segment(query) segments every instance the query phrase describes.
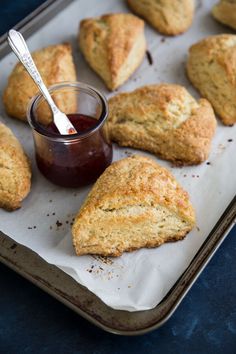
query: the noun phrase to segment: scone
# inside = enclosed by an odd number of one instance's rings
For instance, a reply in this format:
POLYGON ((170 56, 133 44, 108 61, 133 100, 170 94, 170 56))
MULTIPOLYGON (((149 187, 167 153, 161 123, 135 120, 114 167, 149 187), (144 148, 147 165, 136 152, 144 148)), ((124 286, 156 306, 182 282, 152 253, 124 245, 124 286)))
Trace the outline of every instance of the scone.
POLYGON ((194 11, 194 0, 167 0, 163 1, 149 0, 127 0, 127 2, 132 11, 133 11, 138 15, 144 18, 148 22, 156 29, 160 32, 167 35, 176 35, 185 32, 190 26, 192 22, 194 11))
POLYGON ((30 190, 31 182, 31 170, 30 166, 29 161, 20 144, 16 137, 13 134, 10 129, 0 122, 0 207, 10 211, 20 208, 22 200, 27 196, 30 190))
POLYGON ((213 7, 212 12, 213 16, 220 22, 236 30, 236 0, 221 0, 213 7))
POLYGON ((236 40, 236 35, 223 34, 221 35, 211 36, 204 39, 192 46, 189 51, 189 55, 187 63, 187 70, 188 76, 193 85, 198 89, 202 96, 208 99, 219 116, 225 125, 232 125, 236 123, 236 40))
POLYGON ((131 14, 108 14, 100 17, 87 19, 81 21, 79 35, 78 39, 80 48, 86 60, 97 74, 102 78, 109 89, 113 90, 124 83, 126 81, 142 62, 146 48, 146 43, 144 33, 144 22, 137 17, 131 14))
POLYGON ((156 163, 152 159, 136 155, 121 160, 110 165, 100 177, 93 187, 76 218, 72 228, 73 242, 77 255, 88 254, 97 254, 105 256, 119 256, 126 251, 130 251, 144 247, 156 247, 166 242, 181 240, 195 226, 195 214, 187 193, 181 187, 169 171, 156 163))
POLYGON ((109 113, 108 126, 111 139, 121 145, 146 150, 162 158, 173 162, 178 165, 189 165, 198 164, 206 160, 209 154, 211 145, 211 141, 215 132, 216 122, 213 110, 209 102, 205 99, 201 99, 197 102, 188 92, 184 87, 172 84, 147 85, 132 92, 119 94, 113 97, 109 101, 109 113))
MULTIPOLYGON (((54 84, 64 81, 76 81, 76 74, 72 56, 72 50, 70 44, 64 43, 66 44, 53 45, 40 50, 33 53, 32 56, 45 84, 48 87, 54 84)), ((21 63, 18 63, 13 70, 9 78, 9 80, 3 96, 3 100, 6 111, 10 116, 26 121, 26 115, 27 107, 31 99, 39 90, 21 63)), ((72 104, 66 100, 55 100, 63 112, 68 112, 68 105, 72 104)), ((41 113, 41 121, 43 122, 49 120, 51 115, 49 110, 45 106, 44 110, 46 114, 41 113)))

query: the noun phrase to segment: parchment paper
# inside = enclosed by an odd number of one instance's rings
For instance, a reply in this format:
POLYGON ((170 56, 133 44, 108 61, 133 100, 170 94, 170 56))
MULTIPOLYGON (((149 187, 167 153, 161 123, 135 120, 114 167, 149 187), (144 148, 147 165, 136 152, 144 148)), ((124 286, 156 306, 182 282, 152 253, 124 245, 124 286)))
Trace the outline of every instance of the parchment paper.
MULTIPOLYGON (((33 168, 32 190, 20 209, 11 213, 0 210, 0 229, 16 241, 32 249, 48 262, 57 266, 93 292, 112 308, 133 311, 149 309, 155 307, 163 298, 184 271, 211 230, 235 194, 236 178, 235 150, 236 127, 224 127, 219 121, 216 135, 213 142, 211 155, 208 160, 209 164, 204 163, 195 167, 174 168, 170 164, 151 155, 158 163, 171 169, 176 178, 189 193, 197 214, 197 226, 184 240, 149 250, 145 249, 126 254, 119 258, 105 260, 90 256, 77 257, 72 247, 70 225, 82 202, 91 187, 80 189, 64 189, 53 185, 40 175, 35 164, 33 143, 30 128, 25 124, 6 116, 1 102, 1 120, 9 126, 20 140, 31 159, 33 168)), ((176 37, 163 37, 146 24, 148 48, 153 58, 153 66, 145 58, 141 66, 126 84, 118 90, 119 92, 132 90, 145 84, 168 82, 183 84, 195 97, 199 97, 184 74, 188 47, 207 35, 222 33, 231 31, 214 20, 209 12, 215 1, 208 0, 196 2, 196 12, 192 28, 186 33, 176 37)), ((79 21, 84 18, 111 12, 128 12, 125 2, 120 0, 77 0, 30 38, 28 42, 31 51, 51 44, 66 41, 73 43, 75 60, 79 80, 89 83, 101 90, 108 98, 109 93, 100 79, 88 66, 77 49, 76 37, 79 21)), ((1 75, 0 86, 1 94, 6 84, 7 78, 17 60, 13 53, 1 60, 0 69, 1 75)), ((122 149, 114 145, 114 161, 135 152, 130 149, 122 149)))

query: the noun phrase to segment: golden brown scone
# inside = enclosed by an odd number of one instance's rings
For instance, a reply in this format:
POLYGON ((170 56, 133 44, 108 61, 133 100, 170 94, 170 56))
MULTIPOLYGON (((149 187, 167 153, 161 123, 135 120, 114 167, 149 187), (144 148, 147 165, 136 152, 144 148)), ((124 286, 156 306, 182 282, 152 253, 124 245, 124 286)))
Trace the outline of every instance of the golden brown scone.
POLYGON ((137 17, 131 14, 108 14, 100 17, 88 19, 81 21, 79 35, 78 39, 80 48, 85 58, 92 68, 104 81, 109 89, 113 90, 124 83, 126 81, 142 62, 146 48, 146 43, 144 33, 144 22, 137 17))
MULTIPOLYGON (((64 81, 76 81, 76 74, 72 56, 72 52, 70 44, 64 43, 65 44, 53 45, 40 50, 33 53, 32 56, 45 84, 48 87, 54 84, 64 81)), ((8 84, 3 95, 3 100, 6 111, 10 116, 26 121, 26 113, 29 102, 33 96, 37 94, 38 88, 20 62, 18 63, 13 70, 9 78, 8 84)), ((60 100, 56 102, 64 113, 67 111, 68 107, 71 103, 65 99, 64 101, 60 100)), ((46 107, 43 108, 46 109, 45 117, 42 112, 42 116, 41 121, 49 121, 51 115, 46 107)))
POLYGON ((187 71, 189 78, 193 84, 199 91, 203 97, 207 98, 211 103, 216 112, 220 117, 222 121, 225 125, 232 125, 236 123, 236 40, 236 35, 223 34, 205 38, 191 47, 189 51, 189 56, 187 64, 187 71))
POLYGON ((16 137, 13 134, 10 129, 0 122, 0 207, 10 211, 14 210, 21 207, 21 201, 26 197, 30 190, 31 182, 31 170, 29 161, 20 144, 16 137))
POLYGON ((190 26, 192 22, 194 11, 194 0, 168 0, 160 1, 154 0, 127 0, 127 2, 132 11, 133 11, 138 15, 144 18, 151 25, 160 32, 167 35, 176 35, 185 32, 190 26))
POLYGON ((236 30, 236 0, 221 0, 213 7, 212 12, 213 16, 220 22, 236 30))
POLYGON ((111 139, 121 145, 146 150, 174 163, 180 165, 186 164, 187 165, 198 164, 206 160, 209 154, 212 139, 215 132, 216 122, 213 110, 211 106, 207 100, 201 98, 198 103, 188 92, 184 87, 172 84, 147 85, 132 92, 119 94, 113 97, 109 101, 109 113, 108 126, 111 139))
POLYGON ((181 240, 195 226, 195 212, 189 200, 188 193, 183 190, 169 171, 156 163, 152 159, 136 155, 121 160, 110 165, 100 177, 93 187, 76 218, 72 228, 73 242, 77 255, 88 254, 97 254, 105 256, 119 256, 126 251, 130 251, 144 247, 156 247, 166 242, 181 240))

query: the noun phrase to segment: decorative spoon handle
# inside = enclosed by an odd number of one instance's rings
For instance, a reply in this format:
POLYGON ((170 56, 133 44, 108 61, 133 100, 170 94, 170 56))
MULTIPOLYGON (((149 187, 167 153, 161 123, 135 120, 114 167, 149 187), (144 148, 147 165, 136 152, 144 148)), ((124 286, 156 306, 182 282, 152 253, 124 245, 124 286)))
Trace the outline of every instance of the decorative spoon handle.
POLYGON ((11 48, 25 68, 38 87, 45 99, 48 103, 53 113, 54 118, 54 122, 56 126, 61 134, 73 134, 77 132, 71 123, 66 115, 61 112, 55 104, 47 88, 44 83, 40 74, 38 71, 29 51, 26 43, 22 35, 18 32, 12 29, 8 34, 8 41, 11 48))

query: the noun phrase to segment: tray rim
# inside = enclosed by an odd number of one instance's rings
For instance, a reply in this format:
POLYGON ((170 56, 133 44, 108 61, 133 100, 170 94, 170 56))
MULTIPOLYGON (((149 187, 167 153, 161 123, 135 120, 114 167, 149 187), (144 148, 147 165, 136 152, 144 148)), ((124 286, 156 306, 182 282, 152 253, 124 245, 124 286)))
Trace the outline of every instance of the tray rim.
MULTIPOLYGON (((154 309, 143 311, 132 312, 116 310, 112 309, 104 303, 103 304, 115 317, 119 312, 124 312, 135 317, 134 315, 142 312, 153 311, 161 307, 164 303, 168 303, 164 315, 157 317, 155 323, 146 327, 132 330, 124 329, 116 329, 103 323, 84 310, 77 306, 64 295, 56 292, 45 279, 39 280, 18 265, 11 259, 3 255, 0 247, 0 261, 7 266, 67 306, 84 318, 98 327, 106 331, 114 334, 131 336, 145 334, 161 326, 170 318, 190 289, 225 238, 236 223, 236 195, 233 199, 217 222, 183 274, 178 278, 176 282, 165 297, 154 309), (172 299, 174 293, 178 288, 182 288, 174 302, 167 301, 172 299)), ((21 32, 26 38, 33 34, 44 23, 48 22, 56 14, 72 3, 74 0, 47 0, 12 28, 22 31, 21 32)), ((10 51, 7 44, 7 32, 0 37, 0 58, 5 57, 10 51)), ((49 264, 34 252, 25 246, 19 245, 27 250, 34 256, 38 256, 42 263, 49 264)), ((18 243, 11 239, 0 231, 0 240, 10 239, 14 245, 18 243)), ((74 281, 70 276, 60 270, 59 268, 55 267, 58 271, 63 273, 69 278, 74 281)), ((87 288, 88 294, 92 294, 87 288)))

